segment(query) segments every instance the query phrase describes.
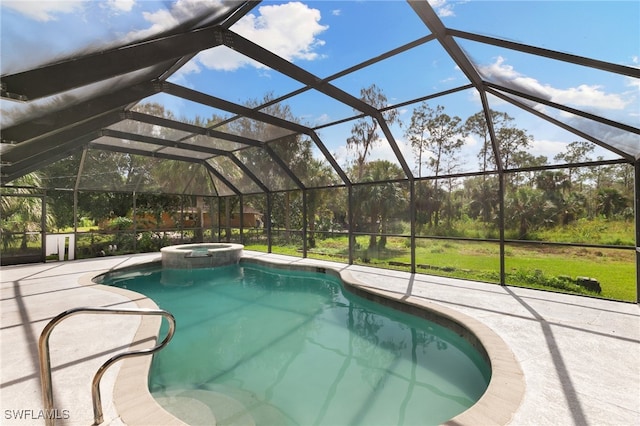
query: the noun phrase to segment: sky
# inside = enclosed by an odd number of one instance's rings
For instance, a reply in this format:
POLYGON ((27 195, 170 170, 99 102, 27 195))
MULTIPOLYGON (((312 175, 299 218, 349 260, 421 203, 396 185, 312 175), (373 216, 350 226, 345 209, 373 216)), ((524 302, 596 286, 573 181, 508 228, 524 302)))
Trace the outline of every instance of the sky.
MULTIPOLYGON (((406 2, 400 0, 342 1, 263 1, 230 29, 321 78, 328 77, 344 69, 429 34, 428 30, 406 2)), ((204 15, 220 8, 216 1, 191 0, 163 1, 140 0, 64 1, 0 0, 1 49, 0 68, 3 75, 24 70, 77 52, 104 48, 123 41, 138 40, 168 29, 196 14, 204 15)), ((446 27, 519 42, 637 68, 640 64, 640 1, 466 1, 430 0, 446 27)), ((464 40, 457 39, 485 80, 520 88, 546 99, 640 128, 640 80, 464 40)), ((392 105, 467 84, 468 80, 437 42, 432 41, 383 62, 332 81, 335 86, 357 97, 362 89, 376 82, 392 105)), ((225 47, 218 47, 201 53, 170 78, 172 82, 238 103, 261 99, 269 93, 277 97, 299 88, 300 84, 225 47)), ((547 156, 550 160, 570 142, 581 139, 495 97, 490 97, 491 108, 511 114, 517 127, 526 129, 535 139, 529 153, 547 156)), ((308 92, 286 101, 297 118, 309 126, 319 126, 356 114, 351 109, 318 92, 308 92)), ((457 115, 464 120, 481 109, 478 95, 473 89, 428 102, 430 106, 443 105, 450 116, 457 115)), ((352 124, 347 123, 317 130, 321 137, 342 165, 351 157, 345 145, 352 124)), ((167 95, 159 95, 149 100, 162 102, 178 116, 191 119, 225 113, 203 108, 167 95)), ((392 125, 392 134, 413 169, 414 157, 404 133, 414 106, 410 105, 399 109, 400 123, 392 125)), ((469 136, 465 150, 465 164, 477 166, 476 154, 480 142, 469 136)), ((388 144, 382 141, 371 154, 371 159, 391 159, 395 157, 388 144)), ((545 107, 544 112, 564 121, 573 120, 566 113, 545 107)), ((622 139, 622 144, 640 153, 640 139, 622 139)), ((13 108, 13 104, 2 101, 3 113, 13 108)), ((597 151, 606 157, 612 154, 597 151)))

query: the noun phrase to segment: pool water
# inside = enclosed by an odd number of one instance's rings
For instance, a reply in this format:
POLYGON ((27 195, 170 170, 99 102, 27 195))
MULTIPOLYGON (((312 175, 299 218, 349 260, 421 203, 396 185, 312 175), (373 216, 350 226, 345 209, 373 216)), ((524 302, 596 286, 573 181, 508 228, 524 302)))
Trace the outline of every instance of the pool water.
POLYGON ((104 283, 127 288, 148 295, 161 307, 173 313, 177 323, 176 334, 168 346, 154 356, 149 384, 152 394, 167 410, 190 424, 212 424, 214 417, 218 424, 293 425, 402 425, 439 424, 464 411, 476 402, 487 388, 491 373, 488 365, 469 343, 448 329, 422 319, 367 301, 344 290, 338 279, 324 274, 276 269, 244 264, 176 272, 158 269, 110 275, 104 283))

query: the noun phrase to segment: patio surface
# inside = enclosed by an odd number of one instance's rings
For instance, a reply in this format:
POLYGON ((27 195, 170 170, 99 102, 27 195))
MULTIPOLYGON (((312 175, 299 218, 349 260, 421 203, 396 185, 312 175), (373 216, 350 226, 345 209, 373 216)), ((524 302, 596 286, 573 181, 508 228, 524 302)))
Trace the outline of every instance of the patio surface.
MULTIPOLYGON (((422 298, 470 316, 489 327, 506 342, 519 362, 525 378, 526 388, 523 402, 509 424, 516 425, 640 425, 640 307, 636 304, 617 302, 467 281, 307 259, 245 251, 245 256, 290 264, 317 265, 348 271, 352 277, 373 287, 401 295, 422 298)), ((146 300, 131 301, 128 297, 95 285, 80 285, 79 278, 117 268, 159 260, 158 253, 6 267, 1 269, 0 374, 0 405, 3 425, 21 425, 44 424, 39 411, 42 407, 40 388, 37 343, 40 333, 49 320, 64 310, 81 306, 104 306, 132 308, 146 300)), ((91 379, 99 366, 109 357, 126 349, 134 341, 143 347, 153 347, 152 339, 139 337, 136 333, 140 324, 138 317, 93 315, 79 315, 67 319, 56 328, 50 339, 54 399, 62 425, 85 425, 93 423, 90 390, 91 379)), ((102 379, 102 397, 106 424, 123 424, 113 405, 112 392, 120 366, 117 362, 102 379)))

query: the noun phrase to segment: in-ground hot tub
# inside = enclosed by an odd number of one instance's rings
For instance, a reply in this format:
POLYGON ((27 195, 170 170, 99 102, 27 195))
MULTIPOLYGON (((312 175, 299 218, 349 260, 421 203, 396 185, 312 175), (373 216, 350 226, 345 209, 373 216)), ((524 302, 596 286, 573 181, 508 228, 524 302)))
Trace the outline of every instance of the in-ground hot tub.
POLYGON ((199 243, 170 246, 161 249, 162 257, 162 264, 163 268, 182 269, 202 268, 228 265, 238 263, 242 255, 244 246, 240 244, 228 243, 199 243))

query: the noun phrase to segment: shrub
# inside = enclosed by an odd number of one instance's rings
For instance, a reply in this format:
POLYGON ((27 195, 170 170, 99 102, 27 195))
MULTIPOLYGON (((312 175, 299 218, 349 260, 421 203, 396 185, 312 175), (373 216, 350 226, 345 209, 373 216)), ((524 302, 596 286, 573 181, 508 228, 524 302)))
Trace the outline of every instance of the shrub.
POLYGON ((133 228, 133 223, 132 219, 125 217, 117 217, 110 220, 107 224, 107 229, 114 230, 127 230, 133 228))

